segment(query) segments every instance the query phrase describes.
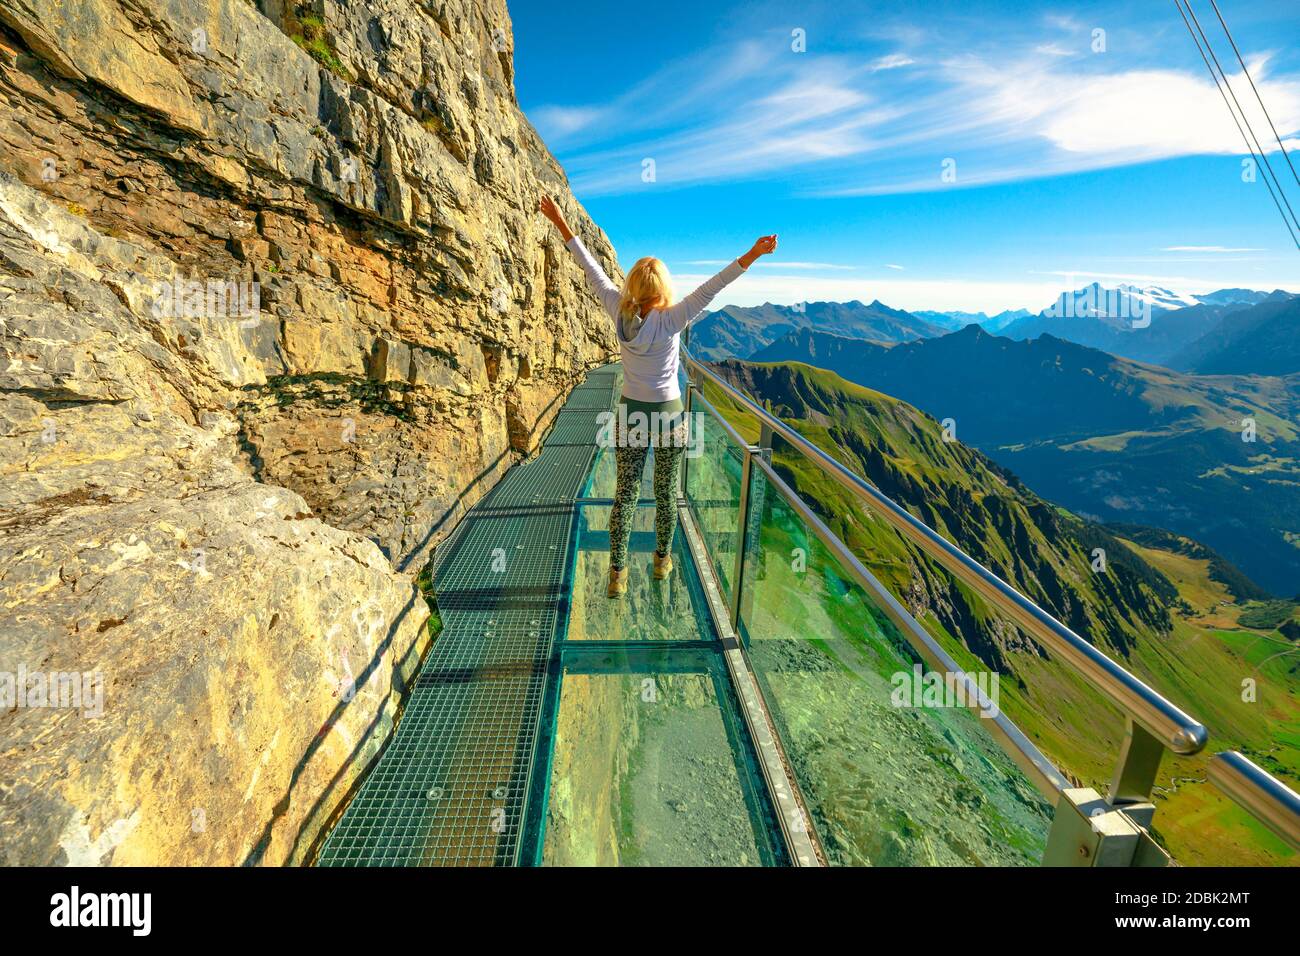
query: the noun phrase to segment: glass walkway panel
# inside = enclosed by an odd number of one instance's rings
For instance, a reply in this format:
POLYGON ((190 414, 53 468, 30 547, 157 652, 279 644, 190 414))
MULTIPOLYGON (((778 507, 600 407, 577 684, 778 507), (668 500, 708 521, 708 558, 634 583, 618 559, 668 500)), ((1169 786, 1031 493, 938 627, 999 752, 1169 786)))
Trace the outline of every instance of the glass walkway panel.
POLYGON ((591 642, 567 645, 561 652, 561 683, 552 727, 551 766, 541 861, 542 865, 773 866, 784 861, 784 852, 718 647, 647 644, 619 645, 591 642))

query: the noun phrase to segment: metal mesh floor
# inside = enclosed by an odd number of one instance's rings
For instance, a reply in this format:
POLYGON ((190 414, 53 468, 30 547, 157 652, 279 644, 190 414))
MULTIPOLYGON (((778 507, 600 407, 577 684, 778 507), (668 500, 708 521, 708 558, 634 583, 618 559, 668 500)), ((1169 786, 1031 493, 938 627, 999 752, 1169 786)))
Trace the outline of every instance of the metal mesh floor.
MULTIPOLYGON (((483 501, 481 507, 491 509, 535 505, 558 502, 570 502, 575 499, 586 479, 595 451, 594 444, 579 445, 563 444, 550 445, 549 439, 537 456, 512 468, 483 501)), ((596 412, 583 412, 594 422, 596 412)))
POLYGON ((610 371, 598 370, 590 373, 586 379, 571 392, 562 408, 560 413, 576 411, 603 411, 611 409, 618 390, 621 386, 621 371, 614 369, 610 371))
POLYGON ((597 411, 610 408, 619 379, 616 368, 594 371, 569 399, 581 403, 580 411, 566 405, 538 456, 510 471, 439 548, 432 573, 443 626, 416 680, 395 733, 323 844, 318 863, 323 866, 517 865, 538 725, 569 563, 575 518, 574 504, 593 463, 597 411))
POLYGON ((582 445, 590 447, 596 442, 598 435, 605 423, 599 420, 599 414, 593 414, 591 408, 581 410, 563 410, 558 413, 551 431, 546 441, 547 448, 562 445, 582 445))
POLYGON ((572 506, 547 505, 535 509, 517 508, 472 512, 463 521, 469 526, 453 542, 446 559, 435 566, 434 581, 439 610, 485 610, 512 604, 536 604, 558 599, 568 561, 568 542, 574 518, 572 506))

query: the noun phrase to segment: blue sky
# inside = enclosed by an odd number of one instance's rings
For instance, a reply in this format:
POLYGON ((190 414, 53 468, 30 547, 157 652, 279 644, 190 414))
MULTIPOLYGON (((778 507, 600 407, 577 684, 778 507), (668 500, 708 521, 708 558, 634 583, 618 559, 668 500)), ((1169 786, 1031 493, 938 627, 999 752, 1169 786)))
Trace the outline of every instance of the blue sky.
MULTIPOLYGON (((1061 288, 1129 281, 1196 293, 1226 286, 1300 289, 1300 258, 1262 182, 1242 182, 1242 141, 1171 0, 1146 3, 1044 4, 969 2, 900 3, 622 2, 517 0, 511 4, 519 102, 569 175, 575 194, 614 242, 625 267, 641 255, 658 255, 670 265, 681 294, 763 233, 778 232, 781 249, 724 294, 734 304, 878 298, 898 308, 979 310, 1046 307, 1061 288), (654 181, 643 180, 646 159, 654 160, 654 181)), ((1293 152, 1300 144, 1300 4, 1218 2, 1284 141, 1293 152)), ((1207 0, 1192 0, 1261 138, 1272 138, 1207 0)), ((1291 202, 1300 214, 1300 189, 1273 141, 1270 160, 1291 188, 1291 202)))

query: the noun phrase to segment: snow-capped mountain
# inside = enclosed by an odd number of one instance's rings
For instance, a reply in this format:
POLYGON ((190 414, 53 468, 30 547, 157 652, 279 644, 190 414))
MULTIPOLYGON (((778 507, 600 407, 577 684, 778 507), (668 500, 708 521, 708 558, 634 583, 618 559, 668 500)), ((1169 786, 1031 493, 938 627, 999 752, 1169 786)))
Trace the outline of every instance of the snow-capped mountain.
POLYGON ((1200 300, 1191 294, 1179 293, 1156 286, 1139 286, 1131 284, 1122 284, 1109 288, 1096 281, 1077 290, 1062 292, 1055 302, 1040 312, 1038 316, 1059 317, 1090 317, 1106 320, 1123 320, 1127 325, 1131 319, 1159 311, 1171 311, 1201 304, 1200 300))
POLYGON ((1242 288, 1227 288, 1204 294, 1179 293, 1156 285, 1121 284, 1109 288, 1095 282, 1072 292, 1063 292, 1052 305, 1041 311, 1039 315, 1089 315, 1102 318, 1129 317, 1128 315, 1117 316, 1115 309, 1106 307, 1127 301, 1131 313, 1135 305, 1139 309, 1148 305, 1151 311, 1170 311, 1200 305, 1226 306, 1231 305, 1255 305, 1270 297, 1270 293, 1242 288), (1061 303, 1074 303, 1072 312, 1061 303))
POLYGON ((1036 314, 1012 322, 1001 334, 1012 339, 1029 340, 1044 334, 1138 360, 1165 365, 1178 352, 1217 326, 1227 315, 1273 299, 1287 300, 1292 294, 1279 290, 1271 293, 1239 288, 1223 289, 1205 294, 1178 293, 1163 287, 1125 284, 1110 288, 1094 283, 1077 290, 1062 293, 1052 305, 1036 314))
POLYGON ((1235 304, 1252 305, 1274 298, 1284 298, 1290 295, 1279 289, 1272 293, 1265 293, 1260 291, 1238 288, 1230 288, 1203 295, 1195 296, 1202 304, 1211 305, 1231 305, 1235 304))

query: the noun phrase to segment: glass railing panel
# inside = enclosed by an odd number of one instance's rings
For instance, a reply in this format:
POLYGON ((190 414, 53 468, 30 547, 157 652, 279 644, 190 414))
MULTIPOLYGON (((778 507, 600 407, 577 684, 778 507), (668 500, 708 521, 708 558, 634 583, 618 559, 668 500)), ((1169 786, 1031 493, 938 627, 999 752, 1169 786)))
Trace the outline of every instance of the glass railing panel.
MULTIPOLYGON (((773 442, 775 465, 806 501, 815 501, 825 520, 893 596, 906 606, 959 666, 976 672, 988 668, 987 660, 999 662, 1001 711, 1070 779, 1106 795, 1125 736, 1126 720, 1110 700, 1077 669, 1019 633, 1012 622, 934 561, 923 556, 877 513, 836 485, 779 435, 773 442)), ((1258 709, 1237 703, 1236 695, 1180 686, 1170 680, 1169 658, 1177 657, 1184 672, 1222 670, 1223 642, 1198 639, 1196 631, 1175 616, 1168 638, 1137 643, 1126 656, 1113 652, 1112 637, 1124 640, 1125 626, 1115 615, 1092 620, 1092 631, 1073 625, 1124 666, 1199 716, 1209 715, 1211 725, 1236 725, 1258 717, 1258 709)), ((1217 842, 1203 839, 1203 822, 1213 816, 1215 826, 1231 826, 1232 807, 1218 813, 1204 773, 1211 747, 1190 759, 1164 755, 1153 796, 1157 809, 1153 828, 1159 842, 1180 862, 1237 862, 1241 854, 1218 850, 1217 842)), ((931 495, 935 510, 915 513, 1049 611, 1056 610, 1029 562, 1011 562, 1007 552, 983 548, 999 542, 998 535, 981 542, 957 510, 948 511, 931 495)), ((847 458, 845 449, 832 445, 827 450, 847 458)), ((1092 606, 1106 615, 1108 604, 1094 601, 1092 606)), ((743 433, 743 419, 731 419, 743 433)), ((907 505, 919 499, 898 498, 907 505)), ((1256 860, 1276 859, 1262 853, 1256 860)))
POLYGON ((683 641, 712 640, 714 636, 705 600, 680 528, 674 536, 672 553, 675 567, 665 580, 654 580, 652 573, 652 553, 656 545, 654 505, 638 506, 633 520, 628 559, 628 591, 621 599, 607 598, 610 506, 584 505, 579 510, 579 526, 567 639, 571 641, 683 641))
MULTIPOLYGON (((942 689, 930 692, 916 670, 921 660, 898 629, 758 470, 754 468, 750 500, 761 516, 752 548, 747 548, 741 616, 748 656, 830 863, 844 865, 1038 865, 1045 846, 1052 808, 997 743, 976 715, 942 689)), ((986 674, 984 687, 996 704, 998 691, 986 674)))
POLYGON ((690 446, 686 453, 686 493, 724 595, 730 596, 739 540, 739 514, 744 453, 715 417, 698 408, 692 415, 690 446))
POLYGON ((544 865, 753 866, 785 863, 779 836, 718 650, 698 648, 582 648, 569 645, 562 654, 563 677, 552 729, 554 744, 550 768, 541 861, 544 865))

